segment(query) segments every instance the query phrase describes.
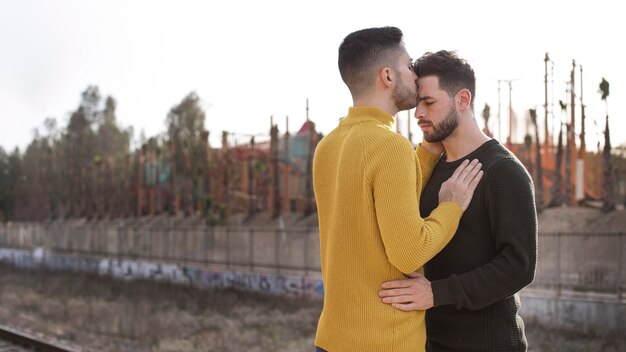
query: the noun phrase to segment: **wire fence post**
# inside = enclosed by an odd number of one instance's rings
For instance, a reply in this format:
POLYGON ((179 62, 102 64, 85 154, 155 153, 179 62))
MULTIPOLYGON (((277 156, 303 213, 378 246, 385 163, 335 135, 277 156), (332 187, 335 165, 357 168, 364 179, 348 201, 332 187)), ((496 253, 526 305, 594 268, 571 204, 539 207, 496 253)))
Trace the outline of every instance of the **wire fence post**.
POLYGON ((279 245, 280 237, 279 239, 280 232, 277 228, 275 231, 275 269, 277 274, 281 273, 280 272, 279 252, 279 245))
POLYGON ((619 249, 618 254, 619 258, 618 265, 618 275, 617 286, 618 302, 620 303, 622 302, 623 286, 625 283, 623 278, 624 276, 624 249, 625 251, 624 244, 624 237, 625 233, 621 232, 619 234, 619 249))
POLYGON ((204 239, 203 262, 204 265, 207 265, 208 259, 208 227, 206 223, 205 222, 203 231, 204 239))
POLYGON ((166 259, 171 261, 172 257, 173 245, 173 241, 174 223, 172 219, 170 219, 169 224, 169 226, 167 234, 167 244, 166 259))
POLYGON ((558 326, 560 319, 560 309, 561 283, 561 259, 560 261, 561 253, 561 248, 560 241, 561 233, 557 232, 555 237, 556 243, 556 266, 557 276, 556 280, 557 286, 557 290, 555 300, 555 320, 554 324, 558 326))
POLYGON ((118 261, 121 261, 121 257, 122 245, 121 240, 122 242, 122 234, 124 223, 124 221, 123 220, 118 223, 117 240, 117 248, 116 252, 117 252, 118 261))
POLYGON ((254 270, 254 229, 250 227, 249 232, 249 260, 248 258, 250 270, 252 273, 254 270))
POLYGON ((226 265, 227 269, 230 269, 230 237, 229 233, 230 233, 229 227, 226 227, 226 265))
POLYGON ((308 276, 309 264, 309 246, 308 241, 309 243, 310 228, 307 226, 305 230, 305 236, 303 245, 304 259, 304 276, 306 277, 308 276))
MULTIPOLYGON (((619 236, 619 249, 618 253, 619 259, 618 263, 617 298, 617 305, 619 310, 622 304, 623 286, 626 282, 624 282, 624 250, 625 252, 624 241, 625 233, 620 231, 619 236)), ((621 311, 618 311, 617 318, 618 318, 617 327, 620 337, 623 337, 624 333, 626 330, 626 326, 623 327, 625 320, 621 311)))

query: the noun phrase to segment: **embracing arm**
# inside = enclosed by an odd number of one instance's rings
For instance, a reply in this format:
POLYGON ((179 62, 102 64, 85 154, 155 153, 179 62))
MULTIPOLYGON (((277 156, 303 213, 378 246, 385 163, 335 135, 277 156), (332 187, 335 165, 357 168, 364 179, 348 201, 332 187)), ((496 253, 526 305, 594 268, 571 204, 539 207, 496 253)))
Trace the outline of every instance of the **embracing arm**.
POLYGON ((416 167, 417 157, 408 141, 397 138, 387 138, 382 149, 375 146, 368 157, 370 166, 366 172, 366 179, 372 190, 377 221, 387 256, 391 264, 404 273, 410 273, 420 268, 446 245, 456 231, 462 213, 470 199, 482 174, 479 164, 464 165, 456 174, 456 180, 441 188, 450 191, 449 195, 440 198, 441 202, 428 218, 423 219, 419 216, 416 167))
POLYGON ((488 189, 488 210, 495 243, 498 253, 489 263, 464 273, 431 282, 419 273, 408 274, 409 279, 390 281, 382 284, 382 289, 379 293, 383 303, 390 304, 395 308, 404 311, 429 309, 434 306, 453 305, 458 309, 464 308, 472 310, 480 309, 505 298, 519 291, 533 280, 535 271, 537 254, 537 224, 532 181, 522 166, 513 160, 507 159, 489 170, 492 181, 488 189))

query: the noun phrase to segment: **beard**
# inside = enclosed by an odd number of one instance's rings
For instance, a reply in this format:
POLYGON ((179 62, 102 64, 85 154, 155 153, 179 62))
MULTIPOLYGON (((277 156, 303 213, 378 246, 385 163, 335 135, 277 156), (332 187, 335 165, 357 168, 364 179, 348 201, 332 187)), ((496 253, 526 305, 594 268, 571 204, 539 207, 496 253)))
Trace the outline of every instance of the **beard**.
POLYGON ((454 106, 452 106, 448 113, 442 122, 436 125, 431 122, 432 130, 430 133, 424 132, 424 139, 428 142, 433 143, 440 142, 444 140, 458 127, 459 121, 458 115, 454 106))
POLYGON ((396 107, 399 111, 408 110, 416 107, 417 89, 416 84, 413 90, 409 86, 405 85, 400 81, 398 85, 396 85, 392 93, 392 97, 394 101, 396 107))

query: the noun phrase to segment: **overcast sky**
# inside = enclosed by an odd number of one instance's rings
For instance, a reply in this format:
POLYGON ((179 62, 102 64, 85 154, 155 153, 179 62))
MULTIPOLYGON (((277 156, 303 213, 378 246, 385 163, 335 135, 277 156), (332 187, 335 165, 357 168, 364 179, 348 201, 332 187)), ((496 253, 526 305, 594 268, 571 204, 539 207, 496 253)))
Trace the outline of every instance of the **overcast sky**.
MULTIPOLYGON (((477 74, 476 114, 482 126, 481 110, 486 102, 491 106, 493 126, 497 138, 498 79, 514 79, 512 101, 515 112, 522 118, 528 109, 543 104, 544 55, 547 51, 554 63, 554 87, 555 118, 562 118, 557 102, 566 98, 565 85, 574 60, 583 66, 584 94, 588 120, 587 131, 588 145, 594 149, 604 123, 605 108, 597 90, 602 76, 610 82, 609 113, 613 130, 612 141, 615 146, 626 142, 626 119, 618 103, 626 98, 626 70, 621 53, 626 26, 616 1, 573 1, 569 2, 531 1, 332 1, 94 1, 0 0, 0 144, 6 151, 18 146, 23 149, 32 139, 34 128, 42 130, 45 117, 55 117, 63 127, 67 124, 69 112, 77 108, 82 91, 89 85, 98 85, 103 96, 112 95, 118 102, 117 118, 122 127, 134 127, 136 140, 142 130, 149 137, 164 132, 167 112, 193 90, 198 93, 206 110, 206 127, 211 133, 211 144, 218 145, 222 130, 237 132, 242 142, 248 134, 268 134, 271 114, 284 133, 284 116, 290 116, 290 131, 294 132, 305 120, 306 98, 310 105, 309 115, 323 133, 328 133, 346 113, 352 102, 348 91, 340 78, 336 64, 338 46, 347 33, 366 27, 392 25, 403 29, 408 52, 416 59, 426 51, 456 50, 472 64, 477 74)), ((503 85, 501 98, 502 134, 508 131, 508 87, 503 85)), ((402 128, 406 129, 407 112, 399 113, 402 128)), ((422 136, 413 120, 412 127, 416 140, 422 136)), ((576 92, 580 95, 580 79, 578 67, 576 92)))

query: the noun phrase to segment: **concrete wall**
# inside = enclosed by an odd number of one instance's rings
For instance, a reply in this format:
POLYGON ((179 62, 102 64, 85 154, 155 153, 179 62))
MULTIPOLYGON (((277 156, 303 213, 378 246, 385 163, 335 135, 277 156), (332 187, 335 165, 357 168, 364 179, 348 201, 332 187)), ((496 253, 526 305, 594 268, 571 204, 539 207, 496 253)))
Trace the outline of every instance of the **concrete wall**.
MULTIPOLYGON (((63 255, 47 252, 40 248, 31 251, 27 250, 0 248, 0 261, 20 267, 29 268, 42 267, 55 270, 71 270, 111 276, 122 279, 141 279, 164 280, 171 282, 196 286, 204 288, 229 288, 283 295, 306 296, 323 300, 323 287, 321 279, 294 275, 282 275, 273 273, 242 272, 223 270, 213 270, 172 263, 161 263, 138 260, 118 259, 63 255)), ((618 295, 561 291, 546 289, 528 288, 521 292, 521 314, 527 323, 537 322, 546 326, 569 329, 578 331, 602 333, 613 330, 626 331, 626 302, 617 300, 618 295)))
POLYGON ((162 280, 177 283, 197 286, 203 288, 230 288, 276 294, 306 296, 319 299, 323 299, 323 288, 321 279, 308 277, 252 272, 244 272, 212 270, 173 263, 160 263, 137 260, 103 258, 63 255, 46 252, 39 248, 32 251, 16 249, 0 248, 0 261, 24 268, 32 268, 41 267, 56 270, 71 270, 103 275, 109 275, 121 279, 141 279, 162 280))

